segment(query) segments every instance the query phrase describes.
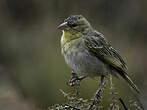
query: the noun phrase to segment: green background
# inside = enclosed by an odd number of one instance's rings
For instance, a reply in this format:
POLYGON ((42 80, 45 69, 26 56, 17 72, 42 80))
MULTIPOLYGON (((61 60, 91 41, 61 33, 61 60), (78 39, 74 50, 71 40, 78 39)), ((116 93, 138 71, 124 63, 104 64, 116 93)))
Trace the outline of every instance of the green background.
MULTIPOLYGON (((147 8, 146 4, 147 4, 146 0, 86 0, 41 0, 0 0, 0 101, 0 110, 30 110, 34 109, 45 108, 51 105, 65 101, 63 95, 59 91, 60 88, 70 93, 71 88, 66 85, 66 83, 70 77, 70 73, 71 69, 67 67, 61 54, 60 45, 61 31, 57 30, 57 26, 62 23, 64 19, 70 15, 81 14, 87 18, 95 29, 104 34, 106 38, 119 53, 121 54, 128 65, 130 75, 137 85, 138 85, 142 92, 140 98, 145 107, 147 104, 147 100, 146 90, 147 83, 146 79, 147 75, 147 29, 147 14, 146 12, 147 8)), ((90 79, 88 78, 81 83, 80 92, 81 97, 90 99, 98 87, 99 83, 98 78, 94 79, 90 79)), ((121 97, 125 100, 129 100, 131 94, 126 83, 122 80, 114 78, 114 82, 117 91, 119 91, 121 97)), ((108 105, 108 101, 110 100, 108 89, 104 94, 104 105, 108 105)))

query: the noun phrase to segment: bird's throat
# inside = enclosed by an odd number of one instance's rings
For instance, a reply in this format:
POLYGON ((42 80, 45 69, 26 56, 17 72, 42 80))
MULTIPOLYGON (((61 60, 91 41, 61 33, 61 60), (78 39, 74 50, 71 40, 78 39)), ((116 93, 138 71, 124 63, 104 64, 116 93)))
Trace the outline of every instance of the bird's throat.
POLYGON ((67 43, 75 39, 77 39, 81 37, 82 37, 82 33, 77 32, 75 33, 73 33, 68 31, 64 31, 63 29, 63 33, 61 39, 61 47, 62 47, 67 43))

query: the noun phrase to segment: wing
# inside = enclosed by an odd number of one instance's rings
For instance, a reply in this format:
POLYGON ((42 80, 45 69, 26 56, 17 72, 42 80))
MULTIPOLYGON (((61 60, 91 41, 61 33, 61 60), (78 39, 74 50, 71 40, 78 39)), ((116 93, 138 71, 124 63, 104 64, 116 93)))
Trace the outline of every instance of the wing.
POLYGON ((115 68, 118 68, 123 70, 124 72, 127 68, 126 64, 122 58, 117 52, 114 48, 112 48, 110 44, 106 41, 102 34, 101 34, 97 32, 96 32, 93 34, 82 37, 84 38, 85 45, 86 47, 89 51, 89 52, 95 56, 96 56, 104 62, 105 62, 115 68))
POLYGON ((119 73, 119 75, 121 75, 128 83, 135 91, 139 93, 140 92, 138 88, 133 82, 126 71, 127 67, 126 64, 122 58, 117 52, 115 49, 113 49, 109 43, 107 43, 102 34, 101 34, 97 32, 96 32, 89 35, 82 37, 84 38, 84 42, 86 47, 91 54, 97 57, 103 61, 104 62, 105 62, 110 65, 111 68, 119 73))

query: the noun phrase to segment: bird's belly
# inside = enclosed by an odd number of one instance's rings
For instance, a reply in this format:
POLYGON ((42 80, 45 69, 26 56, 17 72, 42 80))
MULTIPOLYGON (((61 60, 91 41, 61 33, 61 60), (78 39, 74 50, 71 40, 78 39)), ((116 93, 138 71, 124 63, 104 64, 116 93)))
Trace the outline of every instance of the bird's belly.
POLYGON ((80 76, 90 76, 90 77, 102 75, 106 75, 108 73, 108 69, 107 65, 106 65, 100 60, 98 58, 91 55, 90 54, 88 51, 89 50, 84 49, 80 49, 80 52, 79 50, 71 49, 71 51, 69 51, 65 54, 67 55, 64 55, 66 62, 74 71, 76 73, 80 76))

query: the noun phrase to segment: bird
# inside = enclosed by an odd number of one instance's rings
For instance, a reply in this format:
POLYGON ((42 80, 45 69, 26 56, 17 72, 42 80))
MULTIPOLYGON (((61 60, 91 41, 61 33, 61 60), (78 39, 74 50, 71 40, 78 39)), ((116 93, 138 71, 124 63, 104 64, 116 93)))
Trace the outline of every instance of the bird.
POLYGON ((78 77, 76 78, 83 79, 89 77, 101 77, 101 82, 102 84, 104 78, 108 75, 117 76, 115 77, 121 76, 129 85, 134 90, 138 93, 140 92, 140 91, 130 77, 127 71, 127 65, 123 59, 120 55, 110 44, 106 39, 103 34, 94 29, 91 25, 86 18, 81 15, 72 15, 67 18, 58 27, 58 29, 62 30, 61 43, 61 51, 68 66, 72 69, 72 73, 76 73, 73 75, 78 77))

